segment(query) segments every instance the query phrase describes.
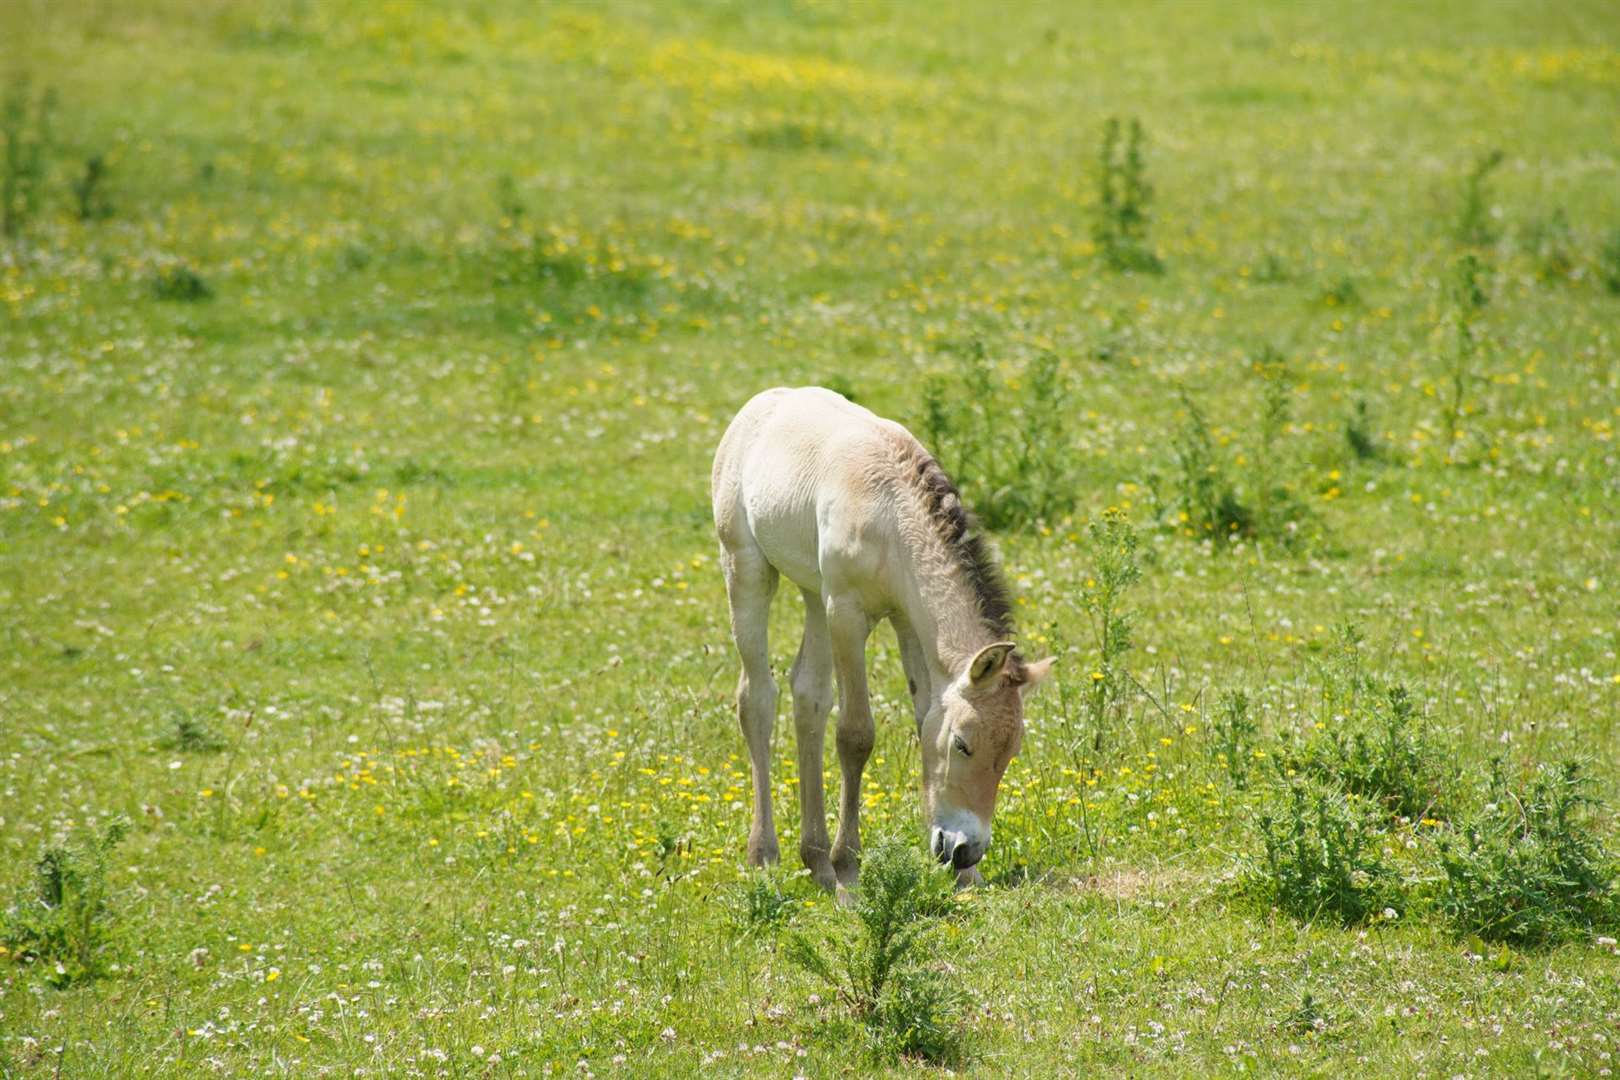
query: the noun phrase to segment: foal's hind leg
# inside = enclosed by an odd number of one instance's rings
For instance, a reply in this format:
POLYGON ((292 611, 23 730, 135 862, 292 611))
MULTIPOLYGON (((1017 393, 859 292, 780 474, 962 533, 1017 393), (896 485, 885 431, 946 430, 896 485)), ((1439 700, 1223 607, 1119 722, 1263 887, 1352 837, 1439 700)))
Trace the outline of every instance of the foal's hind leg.
POLYGON ((818 884, 830 892, 838 884, 831 862, 824 803, 823 756, 825 728, 832 701, 832 657, 825 610, 820 594, 806 590, 804 594, 806 611, 803 641, 791 672, 798 768, 801 825, 800 856, 818 884))
POLYGON ((722 561, 731 613, 732 629, 742 666, 736 697, 739 722, 749 750, 753 789, 753 814, 747 849, 748 862, 756 867, 779 862, 779 848, 772 815, 770 774, 770 745, 778 690, 769 668, 768 621, 770 604, 779 575, 758 550, 722 550, 722 561))

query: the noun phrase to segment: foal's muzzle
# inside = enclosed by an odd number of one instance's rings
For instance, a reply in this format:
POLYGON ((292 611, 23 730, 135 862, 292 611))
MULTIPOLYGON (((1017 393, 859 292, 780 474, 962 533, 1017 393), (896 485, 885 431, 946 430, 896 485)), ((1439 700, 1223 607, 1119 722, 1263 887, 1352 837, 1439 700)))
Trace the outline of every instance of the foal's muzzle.
POLYGON ((938 861, 959 870, 970 868, 980 861, 988 847, 988 842, 972 839, 963 834, 936 827, 931 830, 931 850, 938 861))

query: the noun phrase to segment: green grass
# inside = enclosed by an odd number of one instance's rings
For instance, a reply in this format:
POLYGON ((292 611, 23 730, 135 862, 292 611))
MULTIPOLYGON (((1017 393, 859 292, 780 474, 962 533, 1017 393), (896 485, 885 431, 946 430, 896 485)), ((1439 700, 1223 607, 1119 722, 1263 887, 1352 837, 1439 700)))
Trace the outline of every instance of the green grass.
MULTIPOLYGON (((765 3, 202 4, 142 3, 8 5, 0 19, 5 64, 58 94, 40 209, 0 255, 0 911, 33 888, 42 849, 86 843, 119 814, 133 825, 106 862, 104 974, 56 988, 52 972, 0 956, 0 1076, 533 1074, 835 1073, 867 1062, 783 947, 783 932, 830 933, 844 913, 791 872, 761 925, 748 925, 746 769, 730 701, 736 673, 705 497, 711 451, 733 410, 765 385, 829 382, 918 427, 924 386, 980 341, 1009 416, 1024 408, 1031 362, 1054 353, 1077 402, 1052 450, 1070 469, 1074 513, 999 535, 1029 652, 1062 651, 1058 679, 1084 695, 1098 659, 1085 626, 1086 522, 1119 507, 1143 534, 1114 731, 1077 757, 1070 697, 1043 692, 1003 789, 984 888, 941 930, 967 1009, 970 1072, 1265 1073, 1600 1075, 1612 1067, 1620 1002, 1611 929, 1538 948, 1479 948, 1431 903, 1359 926, 1296 921, 1239 885, 1284 779, 1269 762, 1336 719, 1323 679, 1338 622, 1362 626, 1364 667, 1396 685, 1475 787, 1498 755, 1516 783, 1566 756, 1590 761, 1595 829, 1612 850, 1619 789, 1620 302, 1603 283, 1603 246, 1619 225, 1620 22, 1610 4, 1110 5, 1100 8, 765 3), (1176 519, 1176 436, 1196 401, 1219 457, 1250 492, 1261 396, 1250 364, 1269 345, 1287 362, 1289 418, 1265 465, 1307 508, 1320 542, 1211 545, 1176 519), (1107 116, 1141 118, 1159 276, 1109 273, 1090 244, 1098 141, 1107 116), (1448 300, 1464 175, 1493 147, 1507 156, 1487 185, 1489 291, 1455 417, 1448 300), (1212 727, 1226 693, 1247 694, 1256 759, 1235 784, 1212 727), (1551 276, 1527 232, 1559 212, 1570 266, 1551 276), (72 187, 99 154, 101 211, 81 221, 72 187), (1363 457, 1344 436, 1352 420, 1379 452, 1363 457)), ((896 650, 884 631, 873 639, 878 745, 868 773, 869 829, 916 838, 918 759, 896 650)), ((1448 822, 1388 822, 1382 855, 1417 895, 1436 886, 1448 822)), ((791 722, 783 703, 775 772, 784 853, 796 848, 791 722)), ((779 602, 772 649, 783 678, 797 641, 797 599, 779 602)))

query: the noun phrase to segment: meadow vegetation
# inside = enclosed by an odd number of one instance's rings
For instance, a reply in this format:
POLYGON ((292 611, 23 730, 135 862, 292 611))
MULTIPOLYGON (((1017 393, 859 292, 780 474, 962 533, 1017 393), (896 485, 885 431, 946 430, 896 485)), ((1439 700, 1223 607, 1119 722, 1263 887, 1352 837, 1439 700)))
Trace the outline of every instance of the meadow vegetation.
MULTIPOLYGON (((1620 25, 1609 3, 1039 6, 628 1, 607 5, 63 2, 0 6, 0 1076, 841 1074, 847 1070, 1005 1074, 1609 1075, 1620 1036, 1616 807, 1620 805, 1620 159, 1620 25), (727 419, 760 387, 821 382, 907 424, 935 449, 995 534, 1027 655, 1061 657, 1002 787, 984 887, 951 896, 920 858, 915 732, 895 644, 883 630, 872 645, 877 744, 866 775, 867 886, 843 909, 790 864, 762 874, 744 867, 749 778, 731 702, 736 670, 707 502, 708 462, 727 419)), ((784 706, 772 766, 783 851, 795 851, 796 761, 784 706)), ((772 658, 784 682, 801 621, 794 596, 774 610, 772 658)))

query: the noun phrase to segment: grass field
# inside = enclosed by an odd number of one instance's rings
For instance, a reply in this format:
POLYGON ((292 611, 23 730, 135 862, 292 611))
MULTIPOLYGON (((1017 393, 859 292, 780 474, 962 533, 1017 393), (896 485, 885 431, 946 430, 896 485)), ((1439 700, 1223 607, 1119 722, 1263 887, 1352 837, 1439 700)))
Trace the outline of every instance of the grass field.
MULTIPOLYGON (((936 1066, 868 1057, 859 1024, 785 956, 788 937, 843 932, 851 917, 788 864, 761 883, 743 865, 749 785, 731 700, 736 674, 707 501, 709 459, 727 419, 761 387, 828 383, 922 432, 928 386, 953 408, 959 478, 971 494, 1029 431, 1054 507, 998 530, 1027 652, 1062 656, 1003 787, 986 878, 921 946, 963 991, 964 1070, 980 1075, 1123 1074, 1609 1075, 1620 1034, 1613 889, 1547 935, 1495 933, 1458 912, 1443 864, 1493 812, 1518 821, 1537 765, 1582 761, 1598 804, 1565 823, 1610 874, 1620 793, 1620 13, 1609 3, 975 5, 673 2, 579 6, 149 1, 5 5, 4 62, 55 98, 29 209, 0 248, 0 931, 0 1076, 823 1074, 936 1066), (1287 820, 1293 787, 1352 821, 1372 863, 1340 881, 1372 914, 1283 902, 1261 822, 1287 820), (1110 116, 1142 120, 1155 272, 1111 272, 1094 239, 1102 126, 1110 116), (1381 696, 1403 685, 1412 709, 1395 739, 1444 800, 1401 811, 1331 760, 1336 735, 1392 720, 1381 696), (1105 658, 1093 633, 1101 549, 1087 537, 1109 507, 1139 536, 1129 649, 1105 658), (1253 514, 1200 520, 1200 475, 1253 514), (1504 151, 1468 218, 1467 173, 1493 148, 1504 151), (1472 253, 1486 304, 1457 300, 1458 258, 1472 253), (41 852, 77 900, 44 903, 41 852), (989 450, 965 428, 976 405, 998 432, 989 450), (92 839, 121 817, 129 833, 98 858, 92 839), (17 928, 36 916, 60 929, 53 947, 17 928), (1486 788, 1492 758, 1515 794, 1486 788)), ((920 845, 915 737, 894 643, 873 636, 878 745, 867 776, 867 831, 920 845)), ((783 852, 796 850, 792 725, 783 695, 774 772, 783 852)), ((798 643, 798 599, 778 599, 772 655, 784 673, 798 643)), ((37 143, 30 107, 10 141, 37 143)))

